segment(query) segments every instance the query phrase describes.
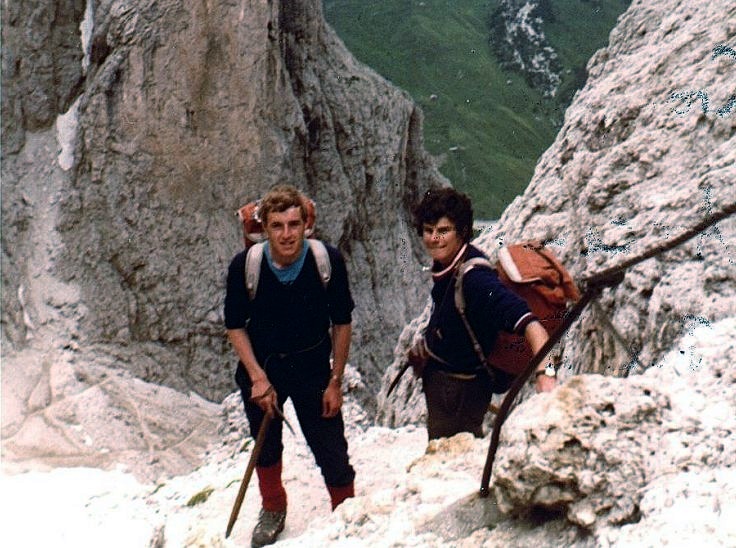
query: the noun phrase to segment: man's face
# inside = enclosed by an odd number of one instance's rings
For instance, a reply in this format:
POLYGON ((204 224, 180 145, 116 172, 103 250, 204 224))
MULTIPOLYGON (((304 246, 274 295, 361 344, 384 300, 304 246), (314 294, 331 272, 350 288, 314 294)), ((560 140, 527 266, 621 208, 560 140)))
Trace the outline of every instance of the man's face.
POLYGON ((453 222, 446 217, 442 217, 434 224, 425 223, 423 226, 423 242, 432 259, 445 266, 449 265, 462 247, 463 243, 459 235, 453 222))
POLYGON ((294 262, 302 252, 305 232, 305 223, 302 217, 301 207, 295 206, 281 212, 270 212, 264 227, 269 241, 272 258, 277 265, 285 266, 294 262))

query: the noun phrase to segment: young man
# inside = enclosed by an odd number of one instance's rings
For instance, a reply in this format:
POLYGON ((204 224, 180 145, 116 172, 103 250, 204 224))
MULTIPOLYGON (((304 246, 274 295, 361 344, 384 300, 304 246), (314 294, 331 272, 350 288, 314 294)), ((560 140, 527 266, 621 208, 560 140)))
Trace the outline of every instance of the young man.
MULTIPOLYGON (((255 438, 266 412, 273 417, 289 397, 292 401, 302 430, 326 483, 333 509, 345 499, 354 495, 354 470, 350 464, 341 411, 342 399, 342 378, 351 340, 351 314, 354 307, 344 260, 337 249, 325 244, 331 267, 331 276, 326 288, 322 282, 315 258, 305 238, 306 218, 305 198, 293 186, 274 187, 261 201, 260 216, 267 238, 261 263, 257 291, 251 301, 245 282, 246 251, 236 255, 229 266, 225 304, 225 320, 229 338, 239 358, 236 381, 240 388, 251 432, 255 438)), ((287 496, 281 480, 282 464, 282 422, 278 419, 271 422, 256 468, 262 500, 262 509, 252 537, 252 547, 272 544, 283 529, 286 514, 287 496)))
MULTIPOLYGON (((493 393, 501 393, 507 390, 512 380, 509 375, 498 369, 489 370, 474 350, 471 339, 454 302, 455 273, 464 260, 484 256, 481 251, 470 244, 473 216, 470 200, 463 194, 449 188, 428 191, 415 211, 415 225, 433 262, 431 271, 434 284, 431 292, 433 307, 423 340, 410 351, 410 358, 426 363, 422 376, 427 409, 427 424, 429 440, 466 431, 482 437, 482 423, 493 393)), ((467 308, 466 315, 486 355, 492 348, 498 334, 501 330, 523 334, 534 352, 538 351, 548 339, 547 331, 532 314, 524 301, 504 287, 493 270, 475 267, 467 273, 463 280, 467 308)), ((536 376, 536 391, 549 391, 555 386, 554 370, 541 365, 536 376)))

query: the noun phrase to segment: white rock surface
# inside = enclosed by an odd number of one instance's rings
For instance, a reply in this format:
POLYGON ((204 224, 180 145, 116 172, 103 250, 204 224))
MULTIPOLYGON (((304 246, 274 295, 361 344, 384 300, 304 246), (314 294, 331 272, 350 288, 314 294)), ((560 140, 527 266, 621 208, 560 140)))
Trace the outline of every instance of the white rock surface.
MULTIPOLYGON (((393 429, 365 425, 365 418, 352 403, 346 406, 351 457, 358 473, 356 496, 330 514, 328 495, 302 437, 285 433, 287 467, 284 476, 290 504, 286 527, 277 546, 425 547, 528 546, 585 546, 694 545, 706 537, 710 546, 733 546, 736 541, 736 446, 735 376, 731 366, 736 355, 736 318, 697 328, 681 340, 663 360, 661 367, 635 378, 575 377, 552 393, 533 397, 516 409, 505 426, 494 474, 500 505, 476 495, 489 440, 463 434, 426 444, 426 430, 411 426, 393 429), (564 475, 577 481, 579 489, 561 498, 577 500, 558 511, 530 511, 530 500, 547 485, 547 478, 564 475), (593 412, 595 407, 625 393, 630 397, 613 401, 616 408, 603 426, 593 412), (639 513, 628 523, 614 523, 636 505, 639 513), (578 439, 580 444, 565 444, 565 439, 578 439), (509 510, 510 517, 501 516, 499 509, 509 510), (570 466, 579 455, 582 464, 570 466), (670 405, 653 406, 662 399, 670 405)), ((224 539, 224 529, 249 455, 250 441, 244 454, 238 451, 243 438, 233 434, 243 424, 237 395, 231 395, 224 404, 224 442, 211 447, 204 465, 189 474, 147 483, 122 472, 64 468, 1 477, 2 499, 0 542, 8 546, 39 546, 59 538, 62 546, 241 546, 247 543, 257 515, 258 495, 254 481, 230 539, 224 539), (46 516, 43 528, 35 526, 39 514, 46 516), (199 505, 189 502, 198 494, 204 499, 199 505)), ((287 405, 287 417, 295 424, 293 410, 287 405)))
POLYGON ((115 368, 109 357, 44 346, 40 342, 19 352, 4 352, 2 367, 2 469, 14 472, 69 466, 80 466, 127 470, 143 481, 154 481, 159 477, 188 472, 201 463, 201 454, 216 436, 220 418, 220 406, 191 393, 187 394, 136 379, 123 369, 115 368))

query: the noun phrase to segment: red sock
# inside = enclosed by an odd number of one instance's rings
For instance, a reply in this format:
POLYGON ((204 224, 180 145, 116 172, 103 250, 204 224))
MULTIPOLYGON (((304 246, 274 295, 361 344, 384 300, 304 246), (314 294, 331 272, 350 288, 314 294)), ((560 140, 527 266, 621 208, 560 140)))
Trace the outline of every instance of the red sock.
POLYGON ((355 496, 354 491, 354 483, 352 482, 346 486, 336 487, 327 486, 331 501, 332 509, 333 510, 346 499, 350 498, 355 496))
POLYGON ((285 511, 287 506, 287 496, 281 480, 282 466, 282 462, 280 461, 273 465, 266 467, 257 466, 256 470, 258 477, 260 491, 262 498, 262 508, 267 511, 277 512, 285 511))

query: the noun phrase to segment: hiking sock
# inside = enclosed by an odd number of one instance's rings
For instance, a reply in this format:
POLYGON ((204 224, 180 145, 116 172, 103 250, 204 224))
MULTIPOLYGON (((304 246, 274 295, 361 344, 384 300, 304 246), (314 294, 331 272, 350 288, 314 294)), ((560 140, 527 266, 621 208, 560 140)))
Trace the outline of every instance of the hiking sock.
POLYGON ((262 499, 262 508, 267 511, 274 512, 282 512, 286 510, 287 504, 287 496, 281 480, 282 468, 282 460, 275 464, 267 467, 256 466, 256 470, 258 477, 259 487, 262 499))
POLYGON ((336 487, 331 486, 327 486, 331 501, 332 509, 333 510, 346 499, 350 498, 355 496, 354 489, 354 483, 352 482, 349 484, 344 486, 336 487))

